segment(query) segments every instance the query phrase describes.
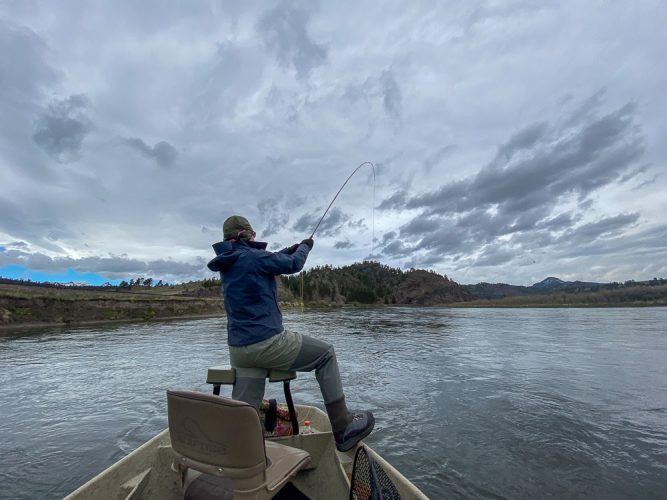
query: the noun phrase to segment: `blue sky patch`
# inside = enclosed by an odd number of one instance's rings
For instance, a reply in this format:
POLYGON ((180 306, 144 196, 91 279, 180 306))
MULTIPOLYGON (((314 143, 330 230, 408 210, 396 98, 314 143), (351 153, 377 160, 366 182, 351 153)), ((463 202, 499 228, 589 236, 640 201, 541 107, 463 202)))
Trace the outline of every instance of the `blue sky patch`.
POLYGON ((70 268, 66 272, 54 273, 50 273, 31 270, 21 265, 9 265, 0 268, 0 276, 5 278, 29 280, 38 282, 70 283, 68 282, 84 283, 92 285, 101 285, 107 282, 114 284, 118 284, 121 280, 112 280, 93 273, 79 273, 70 268))

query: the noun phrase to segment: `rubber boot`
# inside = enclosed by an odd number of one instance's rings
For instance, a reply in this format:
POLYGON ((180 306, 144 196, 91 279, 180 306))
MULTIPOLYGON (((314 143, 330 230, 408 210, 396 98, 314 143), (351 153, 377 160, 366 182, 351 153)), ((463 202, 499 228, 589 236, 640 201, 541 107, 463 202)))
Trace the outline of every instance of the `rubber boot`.
POLYGON ((356 446, 358 442, 370 434, 373 429, 375 421, 372 412, 368 411, 353 414, 348 411, 344 397, 336 401, 325 405, 332 427, 337 449, 344 452, 349 450, 356 446))
POLYGON ((353 419, 353 415, 348 411, 345 400, 345 395, 343 397, 331 403, 326 403, 325 406, 332 428, 333 434, 344 430, 353 419))

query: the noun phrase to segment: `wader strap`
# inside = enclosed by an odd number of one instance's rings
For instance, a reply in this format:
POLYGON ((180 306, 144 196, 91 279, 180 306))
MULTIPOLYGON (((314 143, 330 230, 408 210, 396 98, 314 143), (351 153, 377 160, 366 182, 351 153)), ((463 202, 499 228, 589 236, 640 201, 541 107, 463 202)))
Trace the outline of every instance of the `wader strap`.
POLYGON ((292 424, 293 435, 299 435, 299 426, 295 409, 291 393, 289 380, 284 380, 284 391, 285 397, 289 412, 291 424, 292 424))
POLYGON ((265 418, 265 428, 269 433, 273 432, 276 426, 277 420, 277 403, 276 399, 269 399, 269 407, 266 413, 265 418))

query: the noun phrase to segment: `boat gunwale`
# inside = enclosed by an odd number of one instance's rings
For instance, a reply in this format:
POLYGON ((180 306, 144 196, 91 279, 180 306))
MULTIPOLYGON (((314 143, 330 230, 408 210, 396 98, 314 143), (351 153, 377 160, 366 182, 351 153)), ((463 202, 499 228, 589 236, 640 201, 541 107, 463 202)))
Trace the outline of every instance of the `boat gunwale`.
MULTIPOLYGON (((171 446, 171 442, 168 428, 166 428, 122 458, 97 474, 64 498, 64 500, 76 500, 90 497, 98 485, 112 482, 114 474, 119 476, 118 481, 113 483, 119 489, 132 479, 153 465, 153 460, 161 446, 171 446), (126 467, 131 467, 126 471, 122 470, 126 467)), ((364 446, 392 480, 404 499, 428 500, 427 496, 422 493, 417 487, 378 453, 369 446, 362 442, 364 446)), ((327 415, 319 408, 307 405, 295 405, 301 421, 309 419, 318 424, 315 428, 327 433, 331 433, 330 426, 327 415)), ((349 479, 357 447, 347 452, 336 451, 334 455, 340 470, 349 488, 349 479)), ((274 438, 277 442, 298 448, 303 435, 274 438)))

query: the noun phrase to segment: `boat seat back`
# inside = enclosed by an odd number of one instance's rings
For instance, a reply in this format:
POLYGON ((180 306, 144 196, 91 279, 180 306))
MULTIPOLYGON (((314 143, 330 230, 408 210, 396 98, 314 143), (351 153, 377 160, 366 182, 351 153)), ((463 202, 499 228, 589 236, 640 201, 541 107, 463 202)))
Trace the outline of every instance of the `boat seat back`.
POLYGON ((297 375, 295 371, 274 369, 254 368, 236 368, 225 366, 216 366, 208 368, 206 383, 214 385, 234 385, 237 375, 243 377, 253 377, 258 378, 267 377, 270 382, 290 381, 296 379, 297 375))
POLYGON ((232 479, 235 497, 241 498, 246 495, 261 498, 262 492, 273 493, 310 462, 310 456, 307 452, 276 443, 264 442, 263 431, 257 411, 246 403, 219 396, 189 391, 167 390, 169 432, 178 467, 183 472, 193 469, 209 475, 232 479))

